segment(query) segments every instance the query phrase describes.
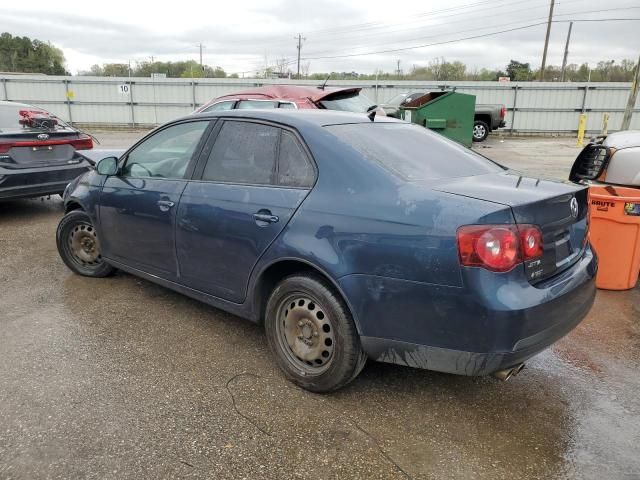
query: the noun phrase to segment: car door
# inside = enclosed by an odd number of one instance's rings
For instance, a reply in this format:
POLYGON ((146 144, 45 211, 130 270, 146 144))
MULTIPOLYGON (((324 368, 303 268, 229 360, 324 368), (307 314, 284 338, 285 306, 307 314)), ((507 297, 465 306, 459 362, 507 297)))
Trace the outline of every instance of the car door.
POLYGON ((133 148, 125 157, 119 174, 107 178, 102 189, 99 204, 99 217, 103 255, 109 258, 160 277, 172 280, 177 280, 177 266, 174 237, 176 209, 181 195, 187 183, 185 179, 193 170, 195 159, 202 147, 209 121, 191 121, 171 125, 158 131, 133 148))
POLYGON ((177 215, 176 244, 182 284, 221 298, 238 303, 244 301, 248 279, 258 259, 285 227, 293 214, 308 193, 314 182, 315 174, 313 163, 296 133, 270 124, 238 120, 226 120, 220 125, 215 140, 205 148, 196 175, 198 179, 189 182, 182 196, 177 215))

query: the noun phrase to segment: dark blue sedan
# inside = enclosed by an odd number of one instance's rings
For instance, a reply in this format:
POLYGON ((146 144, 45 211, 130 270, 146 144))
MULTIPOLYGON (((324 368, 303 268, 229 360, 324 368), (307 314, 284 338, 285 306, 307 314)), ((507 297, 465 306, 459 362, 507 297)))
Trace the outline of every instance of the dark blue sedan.
POLYGON ((507 169, 424 128, 392 119, 336 112, 262 110, 202 114, 176 120, 153 131, 121 156, 102 159, 96 169, 76 179, 64 193, 66 213, 56 232, 61 259, 76 273, 100 278, 120 269, 265 325, 267 341, 286 376, 306 389, 321 392, 336 390, 355 378, 369 359, 465 375, 495 374, 504 379, 519 371, 523 362, 564 336, 584 318, 593 303, 597 262, 587 240, 587 191, 582 186, 527 177, 507 169))

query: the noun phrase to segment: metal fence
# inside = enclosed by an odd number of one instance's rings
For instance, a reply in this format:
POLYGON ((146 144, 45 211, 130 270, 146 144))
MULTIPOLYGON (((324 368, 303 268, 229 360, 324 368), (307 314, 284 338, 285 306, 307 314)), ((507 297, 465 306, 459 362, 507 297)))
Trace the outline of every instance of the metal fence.
MULTIPOLYGON (((29 103, 45 109, 72 123, 96 126, 135 126, 146 127, 160 124, 191 112, 201 105, 218 96, 253 87, 271 84, 292 84, 319 85, 319 81, 276 79, 177 79, 94 77, 64 77, 29 75, 0 75, 0 99, 29 103)), ((542 133, 571 133, 577 131, 579 114, 587 113, 587 133, 601 132, 604 113, 609 114, 609 132, 620 128, 630 86, 625 83, 484 82, 380 81, 329 81, 328 86, 362 87, 364 92, 377 103, 382 103, 399 93, 415 90, 454 90, 475 95, 477 104, 503 104, 508 108, 507 129, 513 132, 542 133)), ((640 100, 635 107, 631 128, 640 129, 640 100)))

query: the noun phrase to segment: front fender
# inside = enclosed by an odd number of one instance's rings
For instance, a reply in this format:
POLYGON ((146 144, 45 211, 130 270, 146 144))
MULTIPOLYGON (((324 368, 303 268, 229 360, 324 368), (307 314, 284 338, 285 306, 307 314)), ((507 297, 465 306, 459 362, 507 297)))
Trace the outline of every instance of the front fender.
POLYGON ((97 205, 99 198, 100 191, 106 177, 98 174, 95 170, 90 170, 72 181, 67 187, 63 195, 63 199, 66 211, 74 209, 75 205, 79 205, 91 218, 94 226, 98 227, 97 205))

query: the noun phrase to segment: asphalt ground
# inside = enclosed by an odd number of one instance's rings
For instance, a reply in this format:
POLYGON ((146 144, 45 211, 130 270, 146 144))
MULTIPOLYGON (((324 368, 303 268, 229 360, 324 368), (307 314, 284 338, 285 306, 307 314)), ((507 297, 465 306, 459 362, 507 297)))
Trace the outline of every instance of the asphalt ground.
MULTIPOLYGON (((55 228, 63 213, 59 198, 0 203, 0 479, 96 479, 183 478, 250 479, 319 478, 640 479, 640 291, 613 292, 599 291, 592 312, 570 335, 531 360, 521 374, 505 383, 492 378, 469 378, 371 362, 349 387, 329 395, 314 395, 285 381, 271 357, 261 327, 122 272, 105 280, 74 276, 59 259, 55 245, 55 228)), ((477 148, 484 155, 528 173, 565 178, 578 151, 570 138, 492 138, 477 148)), ((128 146, 145 132, 97 132, 105 148, 128 146)))

